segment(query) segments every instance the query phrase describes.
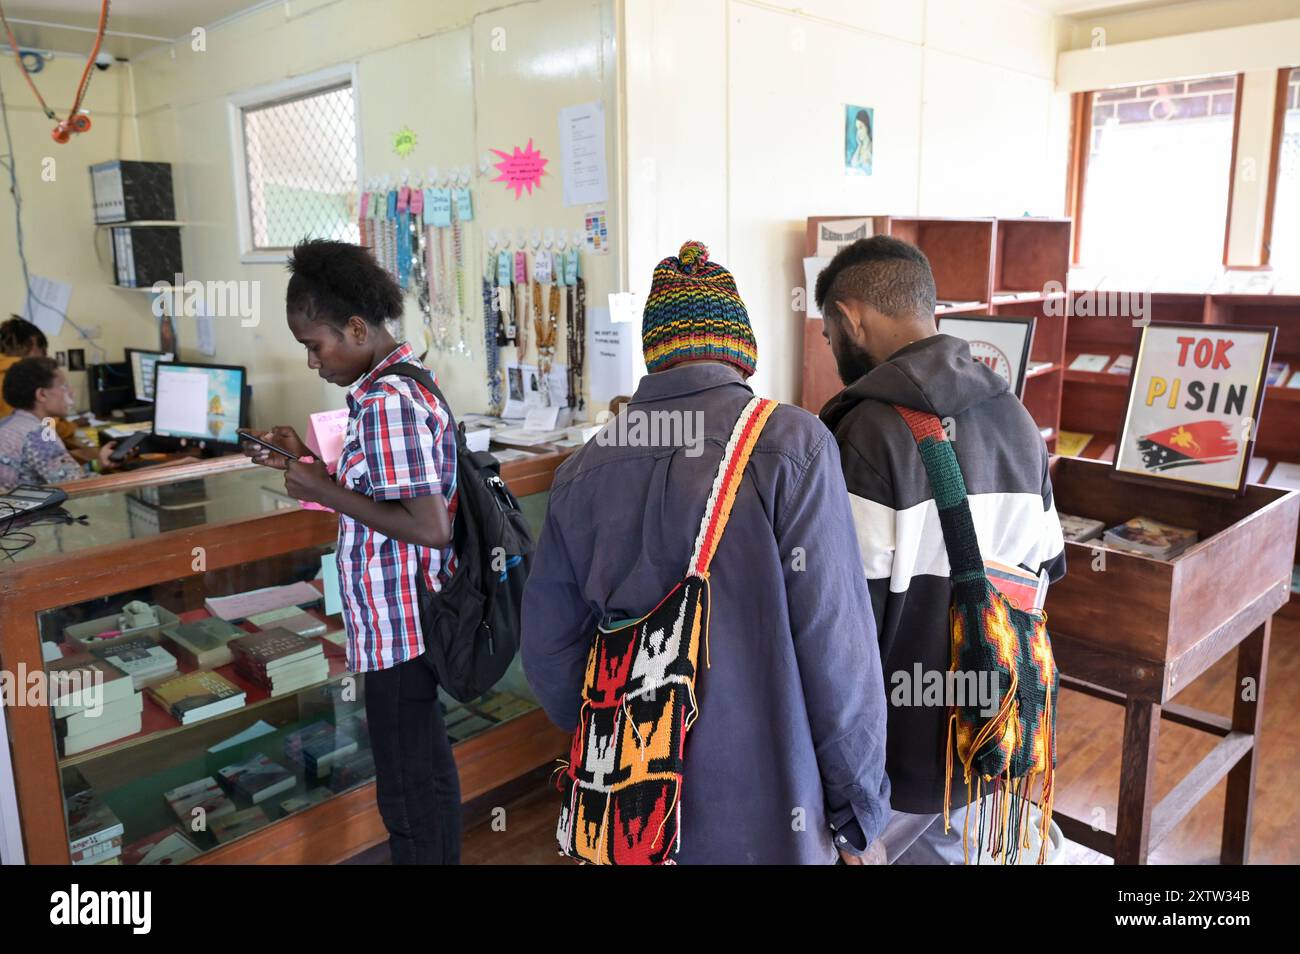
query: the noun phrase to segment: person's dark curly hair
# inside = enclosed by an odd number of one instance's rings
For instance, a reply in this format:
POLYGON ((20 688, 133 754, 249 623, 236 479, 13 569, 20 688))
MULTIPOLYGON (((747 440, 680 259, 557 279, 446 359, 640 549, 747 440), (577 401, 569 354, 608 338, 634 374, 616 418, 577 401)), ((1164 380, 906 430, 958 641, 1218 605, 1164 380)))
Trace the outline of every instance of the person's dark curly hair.
POLYGON ((848 299, 863 301, 887 316, 900 318, 933 316, 936 308, 936 287, 930 264, 919 248, 887 235, 859 240, 839 251, 818 277, 815 289, 815 299, 822 314, 840 316, 833 302, 848 299))
POLYGON ((301 313, 311 321, 324 321, 341 331, 351 317, 356 315, 372 326, 381 326, 386 322, 400 317, 403 310, 403 294, 394 279, 377 262, 369 250, 359 245, 324 239, 308 239, 295 246, 286 266, 291 274, 286 297, 286 310, 301 313))
POLYGON ((37 325, 16 315, 12 315, 9 319, 0 324, 0 354, 26 356, 34 343, 42 353, 48 349, 48 339, 37 325))
POLYGON ((8 369, 4 376, 2 392, 5 401, 14 408, 30 411, 36 403, 36 393, 39 389, 53 387, 59 367, 54 359, 46 357, 29 357, 17 362, 8 369))

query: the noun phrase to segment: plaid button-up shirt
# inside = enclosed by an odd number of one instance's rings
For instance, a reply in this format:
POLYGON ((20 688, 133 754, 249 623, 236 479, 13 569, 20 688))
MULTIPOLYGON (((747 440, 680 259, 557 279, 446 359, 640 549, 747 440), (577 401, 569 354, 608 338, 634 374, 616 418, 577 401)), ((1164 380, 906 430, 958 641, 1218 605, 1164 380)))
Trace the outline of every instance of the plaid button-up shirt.
MULTIPOLYGON (((442 494, 454 519, 456 505, 456 444, 448 410, 411 379, 384 374, 386 368, 402 362, 422 367, 408 344, 402 344, 348 390, 350 416, 336 477, 341 485, 376 500, 385 501, 442 494)), ((392 539, 340 513, 337 558, 346 630, 348 667, 355 672, 386 669, 419 656, 424 651, 418 604, 416 572, 423 572, 430 591, 438 591, 455 564, 452 549, 437 551, 392 539)))

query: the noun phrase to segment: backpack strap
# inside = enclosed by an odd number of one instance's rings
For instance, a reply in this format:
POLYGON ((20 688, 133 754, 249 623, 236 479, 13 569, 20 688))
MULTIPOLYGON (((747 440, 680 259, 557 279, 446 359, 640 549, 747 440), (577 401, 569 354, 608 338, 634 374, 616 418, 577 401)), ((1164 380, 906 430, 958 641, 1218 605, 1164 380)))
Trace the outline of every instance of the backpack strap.
POLYGON ((399 363, 386 368, 379 377, 391 374, 415 381, 435 396, 448 416, 449 425, 454 434, 457 430, 457 426, 449 403, 435 382, 431 373, 427 370, 408 363, 399 363))
POLYGON ((985 570, 970 509, 967 491, 956 455, 939 418, 935 414, 893 404, 894 408, 903 419, 914 437, 929 480, 938 512, 954 585, 963 584, 985 579, 985 570))
POLYGON ((766 422, 778 405, 776 401, 755 396, 745 407, 736 422, 720 463, 701 522, 687 574, 707 578, 709 567, 722 537, 746 466, 766 422))

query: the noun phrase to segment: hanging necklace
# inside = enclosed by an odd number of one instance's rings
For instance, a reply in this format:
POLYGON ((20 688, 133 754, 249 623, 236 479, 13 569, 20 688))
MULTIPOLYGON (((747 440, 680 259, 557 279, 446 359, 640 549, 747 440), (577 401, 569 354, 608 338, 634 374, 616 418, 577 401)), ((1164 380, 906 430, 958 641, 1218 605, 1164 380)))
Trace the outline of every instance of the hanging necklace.
POLYGON ((543 393, 548 406, 553 403, 549 385, 549 377, 552 367, 558 330, 557 319, 559 308, 559 290, 556 284, 550 284, 548 306, 546 312, 542 312, 542 285, 534 280, 533 287, 534 309, 539 371, 542 381, 543 393))
POLYGON ((466 341, 465 330, 466 311, 465 302, 465 278, 462 231, 459 217, 456 213, 456 204, 451 202, 452 220, 451 225, 452 247, 456 302, 457 334, 456 353, 472 359, 472 352, 466 341))
POLYGON ((528 349, 527 321, 528 309, 527 295, 528 289, 527 266, 527 252, 520 251, 515 254, 515 294, 523 298, 522 304, 517 303, 515 310, 515 324, 517 351, 517 363, 521 365, 525 363, 528 349))
POLYGON ((569 321, 566 329, 568 350, 568 381, 569 391, 568 398, 569 406, 581 411, 585 406, 583 382, 585 355, 586 295, 584 278, 577 277, 569 302, 569 321))
POLYGON ((495 284, 496 255, 489 252, 482 282, 482 291, 484 322, 484 336, 487 382, 489 394, 489 414, 499 414, 501 405, 500 352, 499 338, 501 317, 498 305, 499 297, 495 284))

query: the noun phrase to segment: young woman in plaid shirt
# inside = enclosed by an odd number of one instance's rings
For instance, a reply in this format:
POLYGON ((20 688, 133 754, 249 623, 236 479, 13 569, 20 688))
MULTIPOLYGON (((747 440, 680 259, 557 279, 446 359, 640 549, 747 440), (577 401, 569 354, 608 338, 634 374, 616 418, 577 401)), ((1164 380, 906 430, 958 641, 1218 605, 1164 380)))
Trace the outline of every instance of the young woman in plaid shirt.
MULTIPOLYGON (((286 308, 290 331, 307 349, 307 365, 326 381, 348 389, 349 425, 334 478, 320 461, 288 460, 248 444, 246 450, 258 463, 284 469, 286 491, 300 500, 320 503, 338 512, 339 526, 337 551, 350 671, 364 673, 368 728, 375 759, 378 808, 389 832, 393 864, 458 863, 460 839, 460 793, 457 771, 441 715, 434 672, 420 657, 424 651, 419 616, 416 574, 422 574, 431 592, 440 589, 452 562, 452 526, 456 505, 456 449, 448 411, 434 396, 409 379, 383 373, 399 362, 421 366, 408 344, 398 344, 385 325, 402 314, 401 290, 364 247, 315 239, 296 246, 290 261, 286 308)), ((275 427, 265 438, 301 458, 311 453, 292 427, 275 427)))

